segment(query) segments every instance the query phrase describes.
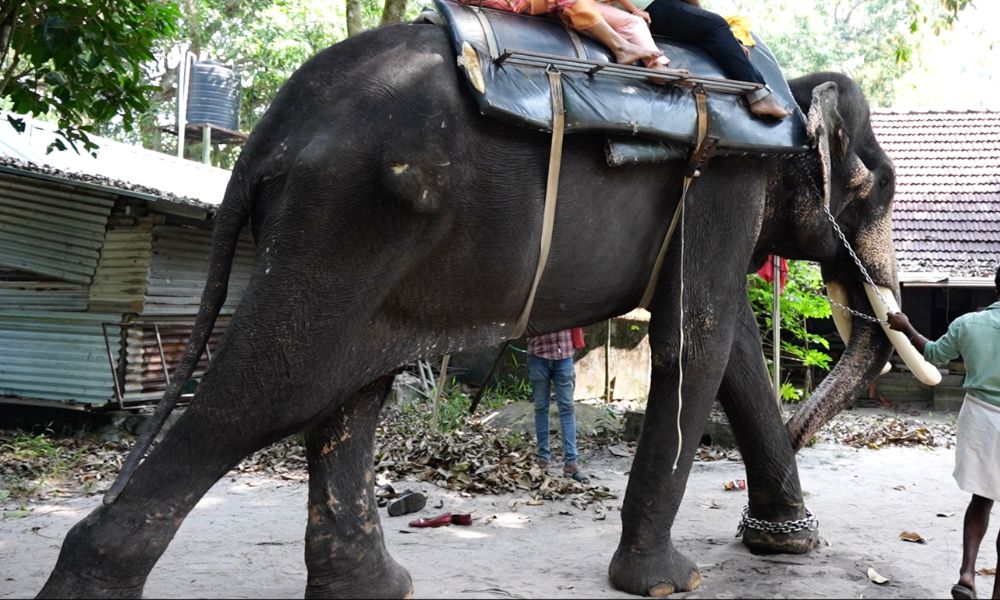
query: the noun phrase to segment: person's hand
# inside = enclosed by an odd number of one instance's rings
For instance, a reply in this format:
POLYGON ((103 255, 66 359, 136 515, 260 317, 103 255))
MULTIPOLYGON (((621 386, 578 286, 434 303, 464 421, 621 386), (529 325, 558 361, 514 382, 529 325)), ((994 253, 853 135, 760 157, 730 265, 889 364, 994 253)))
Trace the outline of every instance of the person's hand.
POLYGON ((644 20, 647 24, 651 24, 651 18, 648 12, 640 9, 636 9, 632 14, 638 16, 644 20))
POLYGON ((904 333, 908 333, 910 329, 912 329, 907 316, 901 312, 897 312, 895 313, 891 313, 887 315, 887 321, 890 329, 904 333))

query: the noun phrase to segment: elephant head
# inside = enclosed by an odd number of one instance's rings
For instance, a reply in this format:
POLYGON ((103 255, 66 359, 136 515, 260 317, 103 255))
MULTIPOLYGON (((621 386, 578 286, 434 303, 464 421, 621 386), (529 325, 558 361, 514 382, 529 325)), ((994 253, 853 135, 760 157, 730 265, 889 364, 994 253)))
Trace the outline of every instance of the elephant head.
POLYGON ((834 368, 786 426, 793 447, 798 450, 833 416, 848 405, 884 367, 894 347, 916 377, 931 386, 940 380, 940 373, 922 358, 905 336, 874 320, 884 321, 886 313, 898 311, 899 289, 891 231, 892 205, 895 183, 893 163, 878 145, 871 128, 868 106, 856 84, 845 76, 834 73, 817 73, 790 82, 795 97, 807 118, 807 130, 816 152, 791 159, 792 167, 783 172, 784 181, 777 188, 791 191, 791 198, 768 205, 772 221, 782 222, 784 234, 765 228, 755 254, 758 263, 766 253, 818 261, 831 299, 843 306, 832 305, 833 317, 847 348, 834 368))

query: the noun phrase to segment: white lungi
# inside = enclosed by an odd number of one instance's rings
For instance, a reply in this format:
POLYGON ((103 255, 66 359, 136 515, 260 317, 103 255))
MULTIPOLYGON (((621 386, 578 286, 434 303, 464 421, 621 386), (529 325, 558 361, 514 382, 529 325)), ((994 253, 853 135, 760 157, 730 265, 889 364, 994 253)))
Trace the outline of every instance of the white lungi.
POLYGON ((1000 408, 966 393, 957 424, 956 462, 953 475, 961 490, 1000 502, 1000 408))

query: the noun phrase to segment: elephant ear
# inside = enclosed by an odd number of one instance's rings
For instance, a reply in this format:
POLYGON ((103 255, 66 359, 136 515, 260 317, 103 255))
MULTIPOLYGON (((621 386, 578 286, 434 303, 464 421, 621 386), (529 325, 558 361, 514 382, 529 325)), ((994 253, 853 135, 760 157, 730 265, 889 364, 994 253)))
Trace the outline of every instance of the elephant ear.
POLYGON ((807 133, 817 150, 822 170, 824 205, 830 209, 833 176, 835 168, 844 176, 843 180, 847 188, 870 188, 873 176, 871 172, 858 157, 850 152, 850 138, 847 133, 844 120, 838 109, 839 89, 835 82, 826 82, 814 87, 806 124, 807 133))

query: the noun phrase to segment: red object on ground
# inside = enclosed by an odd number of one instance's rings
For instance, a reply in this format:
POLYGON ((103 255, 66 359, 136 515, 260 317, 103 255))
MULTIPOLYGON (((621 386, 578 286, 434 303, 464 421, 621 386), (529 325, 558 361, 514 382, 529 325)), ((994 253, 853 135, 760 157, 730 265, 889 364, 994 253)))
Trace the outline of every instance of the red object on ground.
MULTIPOLYGON (((773 266, 773 256, 769 255, 763 267, 757 271, 757 274, 769 283, 773 283, 774 279, 773 266)), ((779 268, 780 272, 779 289, 779 293, 781 293, 786 284, 788 270, 787 265, 787 261, 785 258, 781 258, 779 268)))
POLYGON ((574 349, 582 349, 585 345, 584 333, 582 327, 574 327, 571 331, 572 337, 572 341, 574 349))
POLYGON ((446 526, 451 524, 467 526, 472 524, 472 518, 471 514, 460 514, 444 513, 434 517, 417 519, 409 523, 409 527, 420 528, 424 528, 446 526))

